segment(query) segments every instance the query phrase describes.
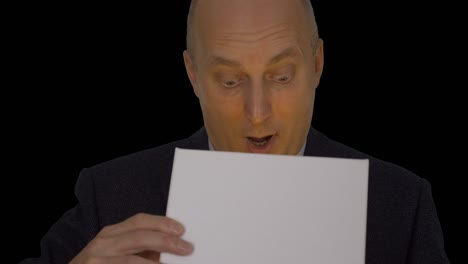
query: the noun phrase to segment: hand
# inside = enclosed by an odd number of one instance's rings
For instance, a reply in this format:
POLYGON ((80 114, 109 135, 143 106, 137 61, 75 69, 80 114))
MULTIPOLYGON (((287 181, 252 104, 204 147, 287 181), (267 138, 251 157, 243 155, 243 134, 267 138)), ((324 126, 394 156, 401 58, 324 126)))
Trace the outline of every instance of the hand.
POLYGON ((174 220, 163 216, 158 216, 140 213, 120 223, 104 227, 97 235, 69 264, 100 263, 159 263, 160 253, 165 252, 181 255, 188 255, 193 251, 193 246, 188 242, 181 239, 180 236, 184 233, 184 229, 182 225, 174 220))

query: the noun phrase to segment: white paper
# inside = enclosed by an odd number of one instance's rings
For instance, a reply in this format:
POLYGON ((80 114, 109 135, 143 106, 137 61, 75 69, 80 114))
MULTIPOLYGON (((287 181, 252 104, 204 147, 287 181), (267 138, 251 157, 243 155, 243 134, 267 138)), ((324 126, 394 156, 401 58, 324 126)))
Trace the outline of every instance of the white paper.
POLYGON ((176 149, 166 215, 182 222, 187 230, 183 237, 194 244, 194 252, 189 256, 178 256, 166 253, 161 253, 161 262, 167 264, 283 264, 287 263, 348 264, 364 264, 367 210, 368 160, 259 154, 197 150, 176 149))

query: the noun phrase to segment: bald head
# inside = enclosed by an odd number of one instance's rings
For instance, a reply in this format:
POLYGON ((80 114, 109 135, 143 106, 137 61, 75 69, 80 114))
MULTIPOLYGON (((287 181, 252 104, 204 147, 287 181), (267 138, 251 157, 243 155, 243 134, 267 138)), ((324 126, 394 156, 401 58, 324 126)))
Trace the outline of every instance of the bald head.
MULTIPOLYGON (((254 17, 263 12, 266 6, 278 9, 281 11, 285 10, 289 11, 291 17, 298 18, 302 25, 298 28, 305 31, 301 33, 309 39, 314 51, 319 38, 318 30, 312 6, 309 0, 192 0, 189 10, 187 21, 187 30, 186 43, 188 52, 193 59, 195 52, 195 39, 199 36, 198 31, 199 17, 210 20, 210 11, 215 13, 219 10, 219 16, 225 19, 231 19, 236 16, 241 19, 236 22, 242 21, 250 14, 254 17), (250 12, 242 12, 242 6, 250 10, 250 12), (234 6, 237 8, 232 8, 234 6)), ((216 23, 214 20, 210 22, 216 23)))
POLYGON ((188 18, 187 49, 183 54, 186 71, 201 107, 204 123, 210 142, 215 150, 228 151, 296 155, 304 145, 311 124, 315 94, 323 70, 323 41, 319 38, 312 6, 308 0, 193 0, 188 18))

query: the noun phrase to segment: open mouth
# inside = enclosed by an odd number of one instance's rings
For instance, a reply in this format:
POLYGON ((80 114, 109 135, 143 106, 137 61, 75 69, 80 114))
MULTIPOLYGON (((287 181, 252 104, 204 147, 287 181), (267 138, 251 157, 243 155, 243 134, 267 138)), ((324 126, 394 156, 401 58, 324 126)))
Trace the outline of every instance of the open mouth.
POLYGON ((247 145, 250 152, 257 153, 268 153, 271 149, 275 140, 276 136, 274 135, 267 135, 269 136, 261 137, 247 137, 247 145))
POLYGON ((265 146, 271 139, 273 136, 274 135, 270 135, 268 136, 260 138, 248 137, 247 137, 250 142, 256 146, 259 147, 265 146))

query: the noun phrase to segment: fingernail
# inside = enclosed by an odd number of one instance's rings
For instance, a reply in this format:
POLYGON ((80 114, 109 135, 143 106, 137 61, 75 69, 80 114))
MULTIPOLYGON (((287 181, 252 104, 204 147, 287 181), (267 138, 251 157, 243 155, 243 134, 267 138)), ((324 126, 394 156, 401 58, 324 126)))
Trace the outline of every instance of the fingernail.
POLYGON ((170 226, 171 231, 175 234, 181 234, 183 232, 183 228, 182 225, 181 225, 177 223, 173 222, 172 224, 171 222, 171 228, 170 226))
POLYGON ((193 248, 191 244, 185 241, 181 240, 179 240, 179 242, 177 244, 177 248, 178 248, 185 252, 190 252, 192 249, 193 248))

